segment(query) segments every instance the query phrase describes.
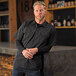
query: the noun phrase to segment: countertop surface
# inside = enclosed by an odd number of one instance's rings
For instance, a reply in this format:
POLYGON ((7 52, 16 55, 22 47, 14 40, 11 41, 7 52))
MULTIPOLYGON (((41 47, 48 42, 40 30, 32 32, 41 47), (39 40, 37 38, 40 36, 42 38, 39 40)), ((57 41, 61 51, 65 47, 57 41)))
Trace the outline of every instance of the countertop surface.
MULTIPOLYGON (((15 55, 17 51, 17 47, 16 49, 15 44, 5 43, 1 42, 3 43, 0 42, 0 53, 5 54, 15 55)), ((57 46, 53 46, 50 51, 51 52, 59 51, 63 51, 76 50, 76 46, 61 46, 55 45, 57 46)))

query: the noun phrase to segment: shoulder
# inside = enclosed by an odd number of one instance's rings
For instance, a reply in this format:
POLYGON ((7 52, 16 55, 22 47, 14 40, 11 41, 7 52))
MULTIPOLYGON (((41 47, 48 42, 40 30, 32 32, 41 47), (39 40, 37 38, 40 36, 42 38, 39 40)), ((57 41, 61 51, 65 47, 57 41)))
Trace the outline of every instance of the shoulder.
POLYGON ((48 29, 52 30, 56 30, 54 26, 53 26, 49 23, 46 21, 46 27, 48 27, 48 29))
POLYGON ((33 20, 30 20, 23 22, 28 25, 29 24, 33 23, 35 21, 33 20))
POLYGON ((19 27, 24 29, 25 27, 29 27, 30 24, 33 23, 34 20, 28 20, 30 21, 24 21, 21 25, 21 26, 19 27))

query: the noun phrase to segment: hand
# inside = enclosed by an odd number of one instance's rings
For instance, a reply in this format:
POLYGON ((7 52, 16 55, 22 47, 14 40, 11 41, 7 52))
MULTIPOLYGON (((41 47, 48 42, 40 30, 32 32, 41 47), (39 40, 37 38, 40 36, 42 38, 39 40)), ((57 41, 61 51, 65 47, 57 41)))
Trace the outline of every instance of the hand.
POLYGON ((34 55, 38 52, 38 48, 32 48, 28 49, 30 53, 34 55))
POLYGON ((23 56, 28 59, 32 59, 33 58, 33 54, 27 49, 26 49, 22 51, 23 56))

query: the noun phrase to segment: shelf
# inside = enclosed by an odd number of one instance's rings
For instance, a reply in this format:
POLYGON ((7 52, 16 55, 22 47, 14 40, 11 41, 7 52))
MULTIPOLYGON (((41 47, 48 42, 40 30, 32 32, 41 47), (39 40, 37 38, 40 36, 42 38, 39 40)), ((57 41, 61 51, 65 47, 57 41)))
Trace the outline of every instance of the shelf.
POLYGON ((0 2, 7 2, 9 0, 0 0, 0 2))
POLYGON ((57 29, 68 28, 76 28, 76 26, 63 26, 59 27, 54 27, 57 29))
POLYGON ((9 11, 1 11, 0 14, 0 16, 4 16, 9 15, 9 11))
POLYGON ((1 23, 0 23, 0 40, 1 42, 6 42, 6 41, 10 43, 14 43, 15 39, 13 36, 17 32, 17 10, 16 10, 16 6, 18 5, 16 4, 16 0, 0 0, 1 5, 0 6, 1 6, 1 9, 0 9, 0 20, 1 20, 1 23), (5 17, 5 19, 2 16, 8 16, 8 20, 7 20, 7 17, 5 17), (7 39, 5 38, 3 36, 7 36, 7 39), (2 39, 2 36, 5 39, 1 40, 2 39), (4 24, 7 24, 7 26, 4 25, 4 24), (4 20, 7 20, 7 21, 4 21, 4 20), (2 12, 1 10, 3 10, 2 12), (2 8, 5 7, 5 8, 2 8), (11 20, 11 19, 13 19, 11 20), (8 26, 8 25, 10 25, 8 26), (8 22, 7 22, 8 21, 8 22), (2 25, 3 25, 3 26, 2 25), (13 28, 13 29, 12 29, 13 28))
POLYGON ((57 10, 68 9, 72 8, 76 8, 76 6, 71 6, 67 7, 61 7, 55 8, 47 9, 48 11, 52 10, 50 11, 57 10))
POLYGON ((9 30, 9 28, 0 28, 0 30, 9 30))

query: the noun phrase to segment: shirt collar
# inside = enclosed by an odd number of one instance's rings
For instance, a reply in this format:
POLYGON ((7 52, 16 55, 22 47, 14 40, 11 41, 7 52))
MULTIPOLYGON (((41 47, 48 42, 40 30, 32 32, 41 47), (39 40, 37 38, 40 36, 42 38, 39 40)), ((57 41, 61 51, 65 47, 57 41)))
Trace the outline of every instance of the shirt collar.
MULTIPOLYGON (((46 24, 46 20, 41 24, 38 25, 40 26, 45 26, 46 24)), ((36 21, 35 20, 32 22, 36 25, 37 25, 36 21)))

